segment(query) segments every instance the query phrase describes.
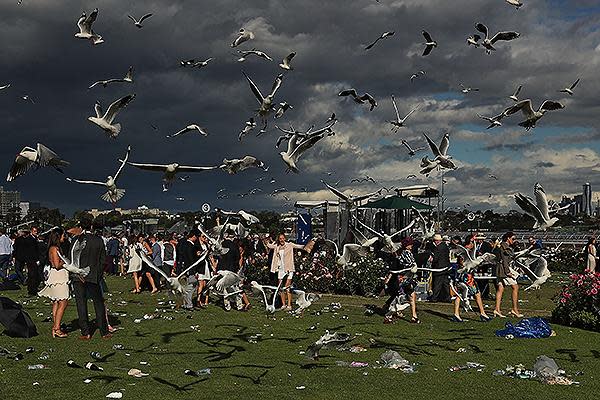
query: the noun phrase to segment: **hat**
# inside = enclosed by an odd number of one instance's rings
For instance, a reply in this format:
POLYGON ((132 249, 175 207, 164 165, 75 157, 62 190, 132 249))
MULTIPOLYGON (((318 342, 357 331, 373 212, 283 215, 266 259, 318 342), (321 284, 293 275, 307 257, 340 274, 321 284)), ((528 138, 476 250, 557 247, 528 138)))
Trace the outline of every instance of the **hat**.
POLYGON ((410 237, 406 237, 401 241, 402 247, 406 248, 407 246, 412 245, 414 244, 414 240, 410 237))
POLYGON ((435 241, 441 241, 443 240, 442 236, 438 233, 434 234, 434 235, 432 239, 435 241))

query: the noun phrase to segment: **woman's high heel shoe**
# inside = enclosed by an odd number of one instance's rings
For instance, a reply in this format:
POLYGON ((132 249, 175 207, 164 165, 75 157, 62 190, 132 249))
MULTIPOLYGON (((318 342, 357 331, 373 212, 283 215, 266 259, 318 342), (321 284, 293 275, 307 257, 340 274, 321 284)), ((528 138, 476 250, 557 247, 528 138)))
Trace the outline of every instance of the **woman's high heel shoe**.
POLYGON ((494 311, 493 313, 494 317, 505 318, 507 317, 501 313, 497 311, 494 311))
POLYGON ((55 338, 66 338, 68 335, 60 330, 61 329, 52 329, 52 337, 55 338))
POLYGON ((512 310, 510 311, 509 311, 508 315, 513 316, 517 318, 523 318, 524 316, 524 314, 518 313, 512 310))
POLYGON ((486 315, 480 314, 480 321, 484 322, 488 322, 492 320, 492 317, 486 315))

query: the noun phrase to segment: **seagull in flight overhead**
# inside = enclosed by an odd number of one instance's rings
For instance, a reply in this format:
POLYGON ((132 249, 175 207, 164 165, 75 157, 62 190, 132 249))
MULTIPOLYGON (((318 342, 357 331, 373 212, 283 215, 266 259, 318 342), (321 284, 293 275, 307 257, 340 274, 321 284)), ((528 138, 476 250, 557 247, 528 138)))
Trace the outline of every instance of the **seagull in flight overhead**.
POLYGON ((41 143, 37 143, 37 147, 36 149, 26 146, 18 153, 12 166, 7 176, 7 182, 11 182, 18 177, 23 175, 31 169, 33 168, 38 169, 42 167, 52 167, 62 173, 62 167, 70 166, 70 163, 60 158, 57 154, 41 143))
POLYGON ((534 230, 545 230, 553 225, 560 220, 556 217, 550 218, 548 202, 546 194, 542 186, 538 182, 534 186, 534 195, 536 200, 534 204, 533 200, 529 197, 525 196, 520 193, 515 194, 515 202, 525 213, 531 216, 535 219, 535 223, 533 227, 534 230))
POLYGON ((437 47, 437 42, 433 40, 431 36, 427 31, 423 30, 421 32, 424 37, 426 41, 424 44, 426 46, 422 55, 422 56, 426 56, 430 54, 434 47, 437 47))
POLYGON ((564 88, 558 91, 561 92, 566 93, 570 95, 571 96, 574 94, 573 91, 580 81, 579 77, 570 87, 564 88))
POLYGON ((142 25, 143 21, 153 16, 152 12, 144 15, 138 20, 132 16, 128 14, 128 18, 132 20, 135 26, 140 29, 144 26, 142 25))
POLYGON ((558 102, 550 100, 547 100, 542 103, 537 111, 534 110, 532 106, 532 102, 529 98, 518 102, 514 105, 504 110, 503 114, 507 116, 511 115, 521 110, 526 119, 518 124, 523 127, 528 131, 531 129, 536 127, 536 123, 544 116, 547 111, 559 110, 564 108, 564 105, 558 102))
POLYGON ((356 103, 363 104, 366 100, 370 105, 370 111, 373 111, 374 108, 377 107, 377 102, 369 93, 365 93, 361 96, 359 96, 354 88, 349 89, 343 90, 339 92, 338 96, 343 97, 351 96, 356 103))
POLYGON ((133 73, 134 69, 133 66, 130 66, 127 73, 126 73, 125 77, 121 78, 116 78, 104 80, 97 81, 90 85, 88 89, 91 89, 98 85, 101 85, 106 88, 108 84, 120 82, 133 83, 133 73))
POLYGON ((477 48, 478 47, 480 46, 479 41, 480 39, 481 41, 481 36, 477 34, 476 34, 469 36, 466 40, 468 45, 472 45, 477 48))
POLYGON ((488 29, 487 26, 481 23, 476 23, 476 29, 480 32, 484 34, 484 38, 481 44, 486 50, 486 54, 491 54, 491 51, 496 51, 493 45, 498 41, 508 41, 513 40, 519 37, 520 35, 518 32, 512 31, 497 32, 490 40, 488 33, 488 29))
POLYGON ((190 132, 195 132, 203 136, 208 136, 208 132, 206 132, 206 130, 200 126, 196 124, 191 124, 173 134, 165 136, 168 138, 174 137, 190 132))
POLYGON ((117 114, 124 108, 135 98, 135 94, 129 94, 113 102, 108 108, 104 114, 102 112, 102 108, 99 102, 96 102, 95 107, 96 116, 87 117, 89 121, 95 124, 105 131, 111 138, 116 138, 119 134, 121 130, 121 125, 118 123, 112 124, 117 114))
POLYGON ((417 222, 415 218, 405 227, 399 230, 393 234, 389 235, 385 233, 380 233, 375 230, 362 222, 358 218, 354 218, 356 222, 368 231, 377 236, 383 245, 381 250, 387 253, 394 253, 400 248, 400 244, 394 242, 393 238, 398 235, 412 228, 412 226, 417 222))
MULTIPOLYGON (((435 160, 431 160, 427 157, 429 156, 425 156, 421 159, 420 166, 420 173, 423 174, 427 176, 435 169, 439 167, 439 162, 435 160)), ((409 177, 411 176, 413 175, 409 175, 409 177)))
POLYGON ((397 132, 401 127, 405 127, 405 123, 408 118, 419 108, 418 106, 413 109, 403 118, 401 118, 396 104, 394 95, 391 95, 391 99, 396 115, 396 120, 392 120, 388 122, 392 125, 392 131, 397 132))
POLYGON ((244 62, 249 55, 253 55, 264 59, 269 61, 273 61, 273 59, 264 52, 254 49, 250 49, 252 50, 245 50, 247 51, 239 50, 238 49, 238 53, 242 56, 236 61, 240 62, 244 62))
POLYGON ((502 113, 498 115, 493 117, 487 117, 480 114, 477 114, 478 117, 489 122, 491 124, 485 129, 490 129, 496 127, 502 126, 502 123, 499 121, 505 116, 504 113, 502 113))
POLYGON ((243 73, 249 84, 250 88, 260 105, 258 111, 258 115, 263 118, 264 124, 262 130, 266 130, 267 124, 267 118, 270 113, 274 110, 274 97, 276 93, 282 84, 283 76, 284 75, 280 74, 275 78, 271 91, 267 96, 263 96, 259 89, 256 85, 244 71, 243 73))
POLYGON ((11 84, 4 84, 6 85, 1 85, 0 88, 0 90, 4 90, 8 88, 10 88, 11 84))
POLYGON ((293 109, 293 106, 284 101, 279 103, 279 107, 276 112, 275 115, 275 119, 277 119, 281 118, 288 109, 293 109))
POLYGON ((379 41, 386 38, 387 37, 393 36, 395 32, 393 31, 389 31, 382 33, 375 41, 365 47, 365 50, 368 50, 375 46, 378 42, 379 41))
POLYGON ((260 168, 264 168, 264 163, 255 157, 249 155, 245 155, 242 159, 224 159, 222 164, 218 167, 221 169, 228 172, 231 176, 232 175, 245 170, 253 167, 260 168))
POLYGON ((238 35, 235 40, 231 43, 231 47, 233 48, 238 46, 247 41, 254 39, 255 36, 253 32, 245 30, 243 27, 241 30, 240 28, 238 35))
POLYGON ((430 139, 426 133, 423 134, 427 141, 432 152, 435 157, 433 161, 438 162, 439 166, 443 168, 452 169, 457 169, 456 165, 455 165, 451 159, 452 157, 447 154, 449 146, 449 134, 445 133, 441 140, 439 147, 430 139))
POLYGON ((129 157, 131 148, 129 145, 125 157, 121 162, 121 164, 118 169, 114 176, 108 176, 106 181, 102 182, 86 180, 82 180, 74 179, 67 177, 66 180, 72 182, 83 184, 90 184, 107 187, 107 192, 100 197, 105 201, 113 204, 113 205, 125 195, 125 190, 117 188, 116 183, 129 157))
POLYGON ((510 96, 509 95, 509 99, 513 100, 514 102, 518 102, 519 100, 519 98, 518 97, 522 89, 523 85, 519 85, 515 92, 510 96))
POLYGON ((414 149, 413 149, 407 141, 403 139, 402 141, 402 145, 403 145, 407 148, 408 152, 408 153, 411 157, 415 155, 418 152, 425 150, 425 147, 418 147, 414 149))
POLYGON ((463 94, 467 94, 473 91, 479 91, 479 89, 477 88, 466 87, 461 83, 460 82, 461 91, 463 94))
POLYGON ((299 171, 296 164, 301 156, 305 152, 315 145, 315 144, 326 136, 333 133, 331 128, 335 125, 337 121, 334 121, 324 127, 314 132, 303 134, 295 133, 289 137, 287 151, 280 153, 281 158, 287 166, 289 170, 298 173, 299 171))
POLYGON ((190 166, 180 165, 179 163, 163 164, 135 163, 127 161, 127 164, 143 170, 161 172, 163 172, 163 190, 164 192, 168 191, 174 180, 177 173, 183 172, 184 173, 199 172, 217 169, 219 167, 213 166, 206 167, 202 166, 190 166))
POLYGON ((509 4, 515 6, 516 9, 518 9, 524 5, 521 1, 522 0, 504 0, 509 4))
POLYGON ((77 22, 79 32, 75 34, 75 37, 90 40, 94 46, 95 45, 103 43, 104 42, 103 37, 93 32, 92 25, 96 20, 98 13, 98 8, 95 8, 88 17, 84 11, 83 13, 77 22))
POLYGON ((246 121, 244 127, 240 132, 238 136, 238 140, 241 141, 243 137, 249 133, 251 131, 256 128, 257 124, 252 116, 250 119, 246 121))
POLYGON ((294 57, 296 56, 296 52, 292 52, 286 56, 278 66, 285 70, 293 70, 293 67, 291 66, 291 62, 294 57))
POLYGON ((334 194, 339 198, 344 201, 349 209, 353 208, 359 205, 360 202, 367 199, 380 194, 382 189, 380 189, 374 192, 359 196, 347 195, 343 193, 323 180, 320 181, 334 194))
POLYGON ((410 78, 411 83, 416 79, 422 76, 425 76, 426 74, 427 73, 423 70, 421 70, 416 73, 413 73, 410 78))

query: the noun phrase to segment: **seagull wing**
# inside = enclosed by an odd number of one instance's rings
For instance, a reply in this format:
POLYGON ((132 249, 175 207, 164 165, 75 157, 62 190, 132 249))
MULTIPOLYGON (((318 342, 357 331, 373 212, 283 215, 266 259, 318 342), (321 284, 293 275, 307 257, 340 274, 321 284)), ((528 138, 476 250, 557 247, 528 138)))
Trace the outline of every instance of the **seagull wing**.
POLYGON ((492 39, 489 41, 493 44, 498 41, 500 40, 507 41, 513 40, 519 37, 520 35, 518 32, 510 31, 506 32, 500 32, 496 33, 492 39))
POLYGON ((379 37, 374 41, 367 46, 366 45, 365 50, 368 50, 372 48, 382 37, 381 36, 379 37))
POLYGON ((530 99, 526 99, 518 102, 512 106, 505 109, 503 113, 505 116, 511 115, 519 111, 522 111, 523 115, 528 118, 534 115, 534 111, 532 107, 532 103, 530 99))
POLYGON ((546 194, 542 186, 537 182, 534 186, 534 195, 536 199, 536 203, 537 207, 540 211, 545 221, 550 219, 548 207, 548 202, 546 194))
POLYGON ((405 116, 403 120, 406 121, 414 112, 418 110, 419 107, 418 106, 413 109, 405 116))
POLYGON ((566 106, 558 102, 549 100, 545 100, 540 107, 540 110, 547 110, 549 111, 562 109, 566 106))
POLYGON ((281 75, 280 73, 275 79, 273 83, 272 88, 270 95, 270 97, 274 97, 277 91, 280 87, 282 83, 283 77, 282 73, 281 75))
POLYGON ((152 17, 153 14, 151 13, 147 13, 149 14, 146 14, 140 18, 139 22, 140 24, 145 20, 151 17, 152 17))
POLYGON ((449 141, 449 135, 450 134, 446 133, 441 140, 439 149, 442 155, 446 156, 450 144, 449 141))
POLYGON ((129 145, 128 147, 125 158, 121 161, 121 164, 114 177, 115 182, 116 181, 120 175, 122 171, 128 160, 130 153, 131 148, 129 145))
POLYGON ((322 180, 321 182, 334 194, 345 201, 349 201, 349 197, 334 187, 322 180))
POLYGON ((36 164, 32 161, 25 157, 20 154, 18 154, 8 174, 7 179, 8 182, 12 181, 18 177, 25 174, 28 171, 36 164))
POLYGON ((186 127, 173 134, 166 136, 169 137, 175 137, 188 132, 191 130, 192 130, 192 128, 186 127))
POLYGON ((324 134, 317 135, 312 135, 304 139, 298 144, 290 155, 296 162, 299 159, 303 153, 315 145, 319 140, 323 139, 324 134))
POLYGON ((100 186, 105 186, 107 185, 103 182, 94 181, 86 180, 81 180, 70 178, 66 178, 67 181, 73 182, 81 184, 92 184, 100 186))
POLYGON ((542 213, 539 209, 534 203, 532 199, 519 193, 515 194, 515 201, 518 206, 527 214, 533 217, 536 221, 541 222, 544 220, 542 213))
POLYGON ((376 231, 367 225, 365 224, 357 218, 355 220, 365 229, 375 235, 379 238, 382 239, 384 236, 380 233, 376 231))
POLYGON ((355 89, 352 88, 350 89, 343 90, 339 92, 338 96, 351 96, 354 98, 358 98, 358 95, 355 89))
POLYGON ((216 166, 206 166, 208 167, 200 166, 180 166, 177 168, 178 172, 197 172, 202 171, 213 170, 219 168, 216 166))
POLYGON ((402 233, 412 228, 412 227, 416 222, 417 221, 413 219, 408 225, 391 235, 388 237, 391 239, 397 235, 402 233))
POLYGON ((482 33, 483 33, 486 39, 488 38, 488 30, 487 26, 481 23, 477 23, 476 26, 476 30, 477 30, 482 33))
POLYGON ((296 54, 296 52, 291 52, 291 53, 283 59, 284 63, 289 65, 289 64, 295 56, 296 54))
POLYGON ((519 85, 517 89, 514 93, 513 95, 514 97, 518 97, 518 96, 520 93, 522 89, 522 85, 519 85))
POLYGON ((571 86, 570 88, 571 90, 575 88, 580 81, 579 77, 571 86))
POLYGON ((103 118, 111 125, 116 116, 121 109, 125 107, 135 98, 135 94, 131 94, 123 97, 113 102, 108 108, 103 118))
POLYGON ((259 89, 256 85, 251 79, 244 71, 243 73, 247 80, 251 89, 257 100, 261 105, 264 101, 264 97, 261 93, 259 89))
POLYGON ((98 102, 96 102, 94 106, 94 107, 96 114, 97 118, 102 118, 103 114, 103 112, 101 104, 98 102))
POLYGON ((166 273, 161 269, 155 266, 153 263, 141 249, 135 249, 136 252, 140 257, 143 261, 145 263, 151 268, 153 269, 166 279, 168 282, 170 277, 166 275, 166 273))
POLYGON ((437 145, 430 139, 426 133, 423 133, 424 137, 425 137, 428 144, 434 156, 437 157, 441 155, 443 155, 437 145))
POLYGON ((44 167, 49 166, 53 167, 58 168, 62 166, 67 166, 70 164, 67 162, 62 160, 55 152, 51 150, 47 147, 40 143, 37 143, 37 149, 38 157, 36 161, 38 165, 44 167))
POLYGON ((401 118, 400 117, 396 102, 395 103, 395 98, 393 94, 391 97, 391 98, 393 106, 394 107, 397 119, 397 121, 400 121, 401 118))
POLYGON ((433 40, 431 36, 427 31, 423 30, 422 29, 422 34, 427 42, 433 42, 433 40))
POLYGON ((129 15, 128 14, 128 18, 132 20, 134 23, 135 24, 139 23, 138 22, 133 16, 129 15))
MULTIPOLYGON (((140 169, 151 171, 159 171, 164 172, 168 166, 169 165, 159 164, 139 163, 127 162, 127 164, 136 167, 140 169)), ((124 161, 119 159, 120 162, 124 161)))

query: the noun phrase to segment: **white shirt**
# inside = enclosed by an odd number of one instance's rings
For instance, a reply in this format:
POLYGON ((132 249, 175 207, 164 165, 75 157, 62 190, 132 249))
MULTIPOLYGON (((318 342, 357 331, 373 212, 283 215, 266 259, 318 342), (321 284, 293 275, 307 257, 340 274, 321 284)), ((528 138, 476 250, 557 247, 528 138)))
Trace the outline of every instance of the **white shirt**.
POLYGON ((8 255, 12 254, 13 248, 12 242, 10 238, 5 234, 1 235, 0 236, 0 255, 8 255))
POLYGON ((282 250, 279 250, 279 267, 280 269, 284 269, 284 256, 285 252, 284 249, 280 249, 282 250))

